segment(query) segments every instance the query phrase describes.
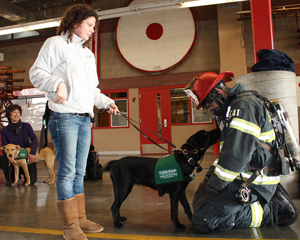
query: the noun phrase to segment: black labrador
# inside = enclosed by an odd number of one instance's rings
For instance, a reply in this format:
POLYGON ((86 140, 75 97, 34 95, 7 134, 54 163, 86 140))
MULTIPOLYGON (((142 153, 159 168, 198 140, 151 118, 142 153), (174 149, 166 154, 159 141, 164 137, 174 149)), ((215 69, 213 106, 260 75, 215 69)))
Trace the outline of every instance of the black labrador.
MULTIPOLYGON (((135 184, 148 186, 153 189, 159 190, 161 197, 164 193, 168 193, 170 197, 171 207, 171 219, 176 229, 184 230, 186 227, 178 221, 178 201, 180 201, 189 219, 191 220, 192 214, 189 204, 186 197, 185 191, 190 181, 186 178, 182 181, 173 182, 157 186, 155 178, 155 168, 159 158, 141 157, 125 157, 113 162, 110 175, 113 185, 115 199, 111 208, 112 215, 115 228, 121 228, 124 226, 119 221, 127 221, 126 217, 120 215, 120 206, 130 193, 134 185, 135 184)), ((202 130, 191 136, 186 143, 181 146, 181 150, 175 150, 174 153, 175 158, 181 169, 183 176, 188 176, 193 173, 193 170, 197 167, 201 168, 198 162, 204 155, 208 147, 216 143, 220 135, 219 130, 216 129, 209 132, 202 130)))

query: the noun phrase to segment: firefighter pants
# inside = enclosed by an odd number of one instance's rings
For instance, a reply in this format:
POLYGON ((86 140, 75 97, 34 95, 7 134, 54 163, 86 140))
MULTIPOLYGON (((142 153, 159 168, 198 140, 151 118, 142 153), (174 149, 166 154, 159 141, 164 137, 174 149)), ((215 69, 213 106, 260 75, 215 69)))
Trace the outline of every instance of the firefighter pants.
POLYGON ((251 201, 244 205, 238 202, 235 197, 235 192, 227 189, 218 193, 201 206, 199 210, 193 214, 192 219, 193 224, 197 230, 203 233, 213 233, 226 231, 232 229, 255 227, 273 226, 276 222, 277 216, 277 206, 271 203, 266 203, 257 195, 251 192, 251 201))

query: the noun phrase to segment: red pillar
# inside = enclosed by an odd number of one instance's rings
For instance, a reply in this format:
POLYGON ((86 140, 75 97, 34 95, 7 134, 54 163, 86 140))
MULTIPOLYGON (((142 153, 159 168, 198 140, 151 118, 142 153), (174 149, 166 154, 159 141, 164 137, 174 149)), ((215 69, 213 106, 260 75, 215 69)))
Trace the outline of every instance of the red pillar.
POLYGON ((253 37, 253 41, 254 59, 256 64, 260 60, 257 56, 257 52, 262 49, 274 49, 273 32, 272 21, 271 0, 250 0, 251 8, 252 30, 253 37))

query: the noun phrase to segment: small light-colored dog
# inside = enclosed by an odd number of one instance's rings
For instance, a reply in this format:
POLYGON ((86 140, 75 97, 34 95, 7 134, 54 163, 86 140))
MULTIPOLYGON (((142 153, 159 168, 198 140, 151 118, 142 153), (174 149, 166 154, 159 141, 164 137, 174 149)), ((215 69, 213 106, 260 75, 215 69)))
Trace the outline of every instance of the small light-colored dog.
MULTIPOLYGON (((27 165, 27 159, 20 159, 19 160, 18 155, 22 148, 18 145, 11 144, 7 144, 7 145, 0 148, 0 150, 6 151, 5 152, 8 157, 14 157, 14 158, 17 163, 18 164, 13 164, 14 168, 15 182, 10 185, 16 186, 19 179, 19 167, 21 166, 23 169, 26 179, 25 187, 30 185, 30 178, 27 165)), ((51 148, 47 147, 41 150, 39 154, 37 148, 36 161, 36 162, 43 161, 44 161, 46 166, 49 173, 49 175, 48 179, 44 181, 44 183, 53 184, 54 184, 56 176, 56 174, 54 170, 55 157, 56 157, 55 153, 51 148)), ((26 148, 29 157, 29 154, 31 150, 31 148, 26 148)))

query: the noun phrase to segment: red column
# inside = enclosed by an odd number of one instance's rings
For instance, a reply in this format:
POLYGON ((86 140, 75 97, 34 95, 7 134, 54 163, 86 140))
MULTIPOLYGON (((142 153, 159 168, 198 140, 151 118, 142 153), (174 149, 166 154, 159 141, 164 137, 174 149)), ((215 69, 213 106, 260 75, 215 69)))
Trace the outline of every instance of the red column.
POLYGON ((274 49, 273 32, 272 21, 271 0, 250 0, 251 8, 252 29, 253 37, 253 46, 255 62, 256 63, 260 60, 257 56, 257 52, 262 49, 274 49))

